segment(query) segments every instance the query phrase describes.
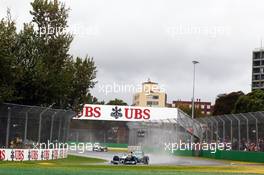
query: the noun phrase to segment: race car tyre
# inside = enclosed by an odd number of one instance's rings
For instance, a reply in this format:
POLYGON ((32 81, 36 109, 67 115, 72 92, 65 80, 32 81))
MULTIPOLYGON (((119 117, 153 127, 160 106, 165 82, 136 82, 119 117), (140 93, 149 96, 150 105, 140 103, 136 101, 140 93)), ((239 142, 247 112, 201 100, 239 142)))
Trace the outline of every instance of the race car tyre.
POLYGON ((149 157, 145 156, 143 158, 143 164, 149 164, 149 157))
POLYGON ((117 156, 114 156, 113 159, 113 161, 119 161, 121 159, 117 156))

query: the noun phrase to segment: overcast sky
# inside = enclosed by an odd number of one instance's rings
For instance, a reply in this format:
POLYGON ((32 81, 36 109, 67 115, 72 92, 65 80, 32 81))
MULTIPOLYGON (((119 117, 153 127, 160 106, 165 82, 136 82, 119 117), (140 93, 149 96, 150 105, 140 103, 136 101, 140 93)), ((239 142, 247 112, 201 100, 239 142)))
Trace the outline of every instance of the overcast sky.
MULTIPOLYGON (((69 23, 75 36, 70 52, 75 56, 83 56, 88 55, 93 57, 98 68, 97 85, 91 92, 101 100, 107 101, 115 97, 123 99, 131 105, 133 92, 111 93, 107 94, 102 91, 106 85, 132 85, 136 87, 149 78, 153 81, 157 82, 165 89, 168 96, 168 102, 177 99, 190 100, 192 95, 192 60, 197 60, 201 63, 197 65, 196 97, 213 102, 218 94, 241 90, 246 93, 250 91, 251 77, 251 60, 252 50, 260 46, 260 39, 264 36, 263 9, 264 4, 263 0, 162 0, 65 0, 67 6, 71 7, 69 23)), ((10 7, 13 17, 19 26, 31 20, 29 13, 30 7, 30 0, 0 0, 0 16, 4 17, 6 13, 6 8, 10 7)))

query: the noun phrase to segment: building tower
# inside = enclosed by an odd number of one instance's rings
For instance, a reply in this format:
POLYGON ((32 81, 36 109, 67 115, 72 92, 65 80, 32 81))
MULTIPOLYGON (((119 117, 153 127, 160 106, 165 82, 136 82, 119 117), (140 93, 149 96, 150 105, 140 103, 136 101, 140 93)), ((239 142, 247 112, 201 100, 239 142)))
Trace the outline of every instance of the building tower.
POLYGON ((264 89, 264 48, 260 47, 262 48, 255 49, 253 52, 252 71, 252 81, 251 88, 252 86, 252 91, 258 89, 264 89))
POLYGON ((142 82, 142 87, 141 91, 135 94, 134 93, 133 101, 133 105, 135 106, 148 107, 146 106, 153 107, 166 107, 167 96, 166 93, 161 90, 158 84, 159 83, 152 82, 149 78, 148 81, 143 83, 142 82))

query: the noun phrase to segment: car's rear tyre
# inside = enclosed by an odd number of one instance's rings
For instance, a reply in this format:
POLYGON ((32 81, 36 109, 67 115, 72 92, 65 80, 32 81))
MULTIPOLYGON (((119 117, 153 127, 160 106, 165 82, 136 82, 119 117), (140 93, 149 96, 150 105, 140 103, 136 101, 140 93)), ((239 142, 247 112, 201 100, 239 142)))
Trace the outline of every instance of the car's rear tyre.
POLYGON ((149 157, 145 156, 144 158, 143 156, 143 164, 149 164, 149 157))

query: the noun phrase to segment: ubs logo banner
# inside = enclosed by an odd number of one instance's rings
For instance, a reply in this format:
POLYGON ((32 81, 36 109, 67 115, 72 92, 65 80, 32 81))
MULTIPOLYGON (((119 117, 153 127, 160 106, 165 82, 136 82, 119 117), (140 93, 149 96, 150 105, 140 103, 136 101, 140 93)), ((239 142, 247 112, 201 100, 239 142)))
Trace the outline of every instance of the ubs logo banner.
POLYGON ((0 148, 0 161, 3 160, 5 160, 6 155, 5 150, 1 150, 0 148))
POLYGON ((50 158, 50 150, 44 150, 43 153, 43 159, 45 160, 49 160, 50 158))
POLYGON ((67 149, 0 149, 0 161, 22 161, 47 160, 59 159, 63 158, 67 158, 68 153, 67 149), (61 154, 58 153, 60 152, 61 154))
POLYGON ((123 116, 122 113, 122 109, 117 107, 116 105, 116 107, 112 108, 111 116, 115 118, 116 119, 121 118, 123 116))
POLYGON ((25 157, 24 154, 24 150, 20 149, 19 150, 15 150, 11 153, 11 157, 9 158, 13 159, 13 158, 17 161, 23 161, 25 157), (14 152, 14 158, 12 154, 12 153, 14 152))
POLYGON ((40 153, 36 150, 30 150, 29 154, 31 154, 29 156, 31 160, 38 160, 39 154, 40 153))
POLYGON ((88 120, 100 120, 121 121, 143 121, 160 120, 173 119, 177 118, 178 112, 177 108, 168 108, 148 107, 126 106, 103 105, 101 105, 85 104, 82 111, 73 119, 88 120))

